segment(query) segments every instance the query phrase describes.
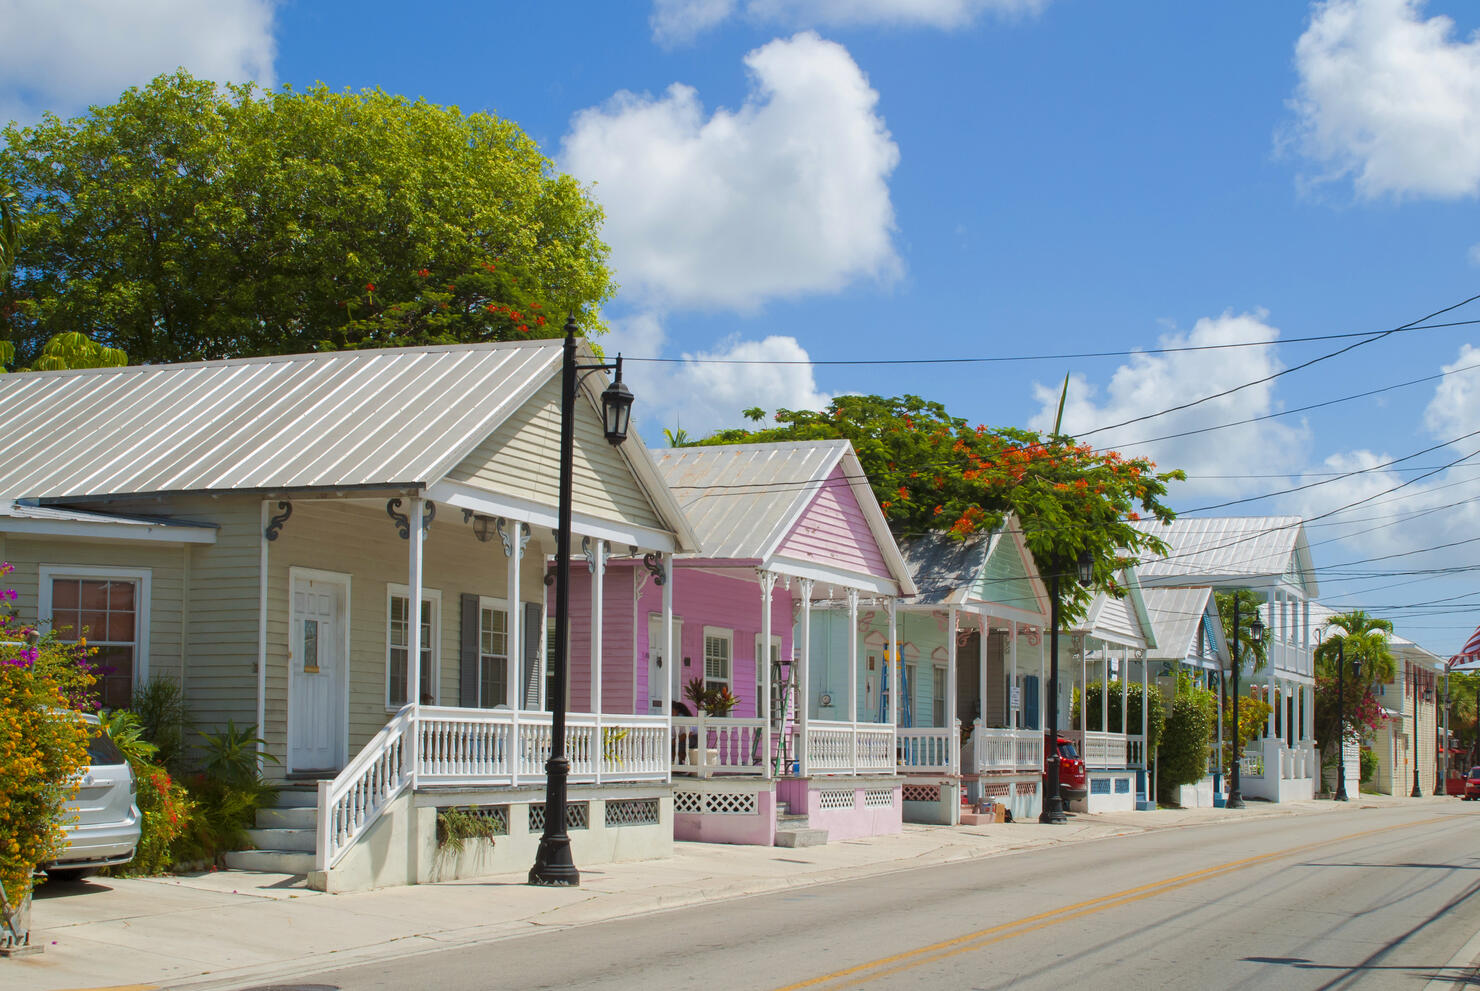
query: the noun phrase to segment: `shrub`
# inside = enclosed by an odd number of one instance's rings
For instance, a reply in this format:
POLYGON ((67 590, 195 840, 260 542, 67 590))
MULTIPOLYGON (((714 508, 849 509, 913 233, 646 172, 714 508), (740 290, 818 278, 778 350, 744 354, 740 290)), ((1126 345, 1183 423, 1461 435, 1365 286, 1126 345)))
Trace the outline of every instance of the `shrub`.
MULTIPOLYGON (((34 869, 54 856, 65 840, 66 804, 76 793, 78 772, 88 764, 89 727, 67 711, 94 703, 91 692, 95 679, 85 642, 77 645, 63 644, 51 637, 37 638, 35 631, 20 624, 7 608, 0 612, 0 696, 0 882, 11 905, 19 904, 30 890, 34 869)), ((0 589, 0 605, 16 600, 16 592, 0 589)), ((0 565, 0 575, 9 574, 10 565, 0 565)))
POLYGON ((1182 683, 1171 701, 1163 739, 1157 754, 1157 786, 1165 797, 1170 797, 1177 786, 1194 784, 1206 774, 1209 748, 1216 705, 1215 693, 1182 683))
POLYGON ((232 782, 205 774, 196 774, 186 778, 191 805, 189 820, 173 845, 172 852, 175 862, 214 861, 223 853, 243 848, 247 841, 246 830, 254 824, 258 810, 271 805, 278 790, 256 778, 232 782))
MULTIPOLYGON (((1149 697, 1151 703, 1147 709, 1147 753, 1155 753, 1160 742, 1165 721, 1165 709, 1162 695, 1155 685, 1143 685, 1138 681, 1128 682, 1125 687, 1127 718, 1122 720, 1122 692, 1120 679, 1112 679, 1109 683, 1108 714, 1110 731, 1140 735, 1143 700, 1149 697)), ((1093 682, 1087 687, 1088 707, 1085 713, 1087 728, 1091 731, 1101 731, 1102 695, 1105 685, 1101 682, 1093 682)), ((1071 708, 1070 728, 1076 728, 1080 725, 1081 692, 1076 687, 1071 708)))
MULTIPOLYGON (((1223 768, 1230 768, 1236 752, 1241 753, 1249 741, 1263 736, 1269 717, 1273 710, 1269 703, 1262 699, 1240 694, 1239 703, 1238 749, 1235 751, 1232 739, 1224 741, 1223 768)), ((1225 728, 1230 727, 1232 720, 1232 700, 1228 698, 1225 702, 1225 728)))
POLYGON ((140 811, 140 839, 133 860, 109 871, 120 876, 145 876, 165 872, 173 863, 172 847, 187 828, 192 808, 186 789, 162 766, 155 762, 160 749, 156 744, 145 738, 144 728, 137 714, 128 710, 100 713, 99 718, 103 728, 128 761, 136 778, 136 803, 140 811))
POLYGON ((1379 758, 1372 749, 1363 748, 1360 752, 1360 782, 1365 783, 1371 781, 1377 772, 1379 764, 1379 758))
POLYGON ((142 736, 157 748, 155 761, 177 776, 184 770, 186 732, 189 727, 188 711, 180 684, 172 678, 155 677, 134 693, 129 709, 137 716, 142 736))

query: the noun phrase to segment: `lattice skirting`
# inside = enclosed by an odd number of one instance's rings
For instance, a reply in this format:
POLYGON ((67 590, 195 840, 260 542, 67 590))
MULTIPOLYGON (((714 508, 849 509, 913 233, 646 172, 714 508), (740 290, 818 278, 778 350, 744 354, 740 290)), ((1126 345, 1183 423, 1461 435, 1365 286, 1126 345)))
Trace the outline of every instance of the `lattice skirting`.
POLYGON ((758 795, 754 792, 714 792, 676 791, 674 795, 675 813, 738 815, 754 815, 758 813, 758 795))
POLYGON ((937 802, 941 800, 941 788, 937 785, 904 784, 902 788, 902 800, 908 802, 937 802))
POLYGON ((894 791, 890 788, 864 789, 864 807, 892 807, 894 791))
POLYGON ((660 823, 660 801, 656 797, 642 799, 608 799, 605 804, 605 826, 612 827, 654 825, 660 823))
POLYGON ((1013 788, 1012 783, 1006 782, 982 782, 981 787, 984 796, 997 797, 1007 797, 1012 794, 1013 788))
POLYGON ((855 798, 853 790, 826 790, 817 792, 819 808, 824 810, 833 809, 851 809, 855 807, 855 798))
POLYGON ((1037 782, 1019 782, 1015 784, 1016 794, 1020 797, 1026 797, 1036 795, 1039 786, 1037 782))
MULTIPOLYGON (((510 813, 508 804, 496 806, 460 807, 448 807, 482 820, 492 826, 491 834, 497 836, 507 836, 509 832, 509 817, 510 813)), ((439 813, 444 809, 438 808, 439 813)))
MULTIPOLYGON (((571 802, 566 805, 566 829, 589 829, 590 813, 589 802, 571 802)), ((543 832, 545 825, 546 815, 544 803, 529 805, 529 831, 534 832, 543 832)))

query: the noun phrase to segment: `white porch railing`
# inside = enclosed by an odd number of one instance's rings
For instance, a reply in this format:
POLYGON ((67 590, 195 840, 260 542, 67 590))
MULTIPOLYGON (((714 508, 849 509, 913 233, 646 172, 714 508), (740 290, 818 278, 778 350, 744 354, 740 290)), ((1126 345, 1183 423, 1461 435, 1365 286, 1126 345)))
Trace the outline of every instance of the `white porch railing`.
POLYGON ((1042 731, 984 727, 977 725, 962 752, 962 769, 967 773, 983 773, 1020 771, 1041 772, 1043 767, 1043 749, 1044 735, 1042 731))
POLYGON ((895 727, 887 724, 857 723, 812 720, 807 724, 806 751, 809 771, 818 773, 849 774, 882 772, 891 773, 896 770, 895 741, 895 727))
POLYGON ((1265 770, 1264 755, 1261 749, 1246 749, 1240 760, 1240 774, 1244 777, 1263 777, 1265 770))
POLYGON ((1134 736, 1113 732, 1068 730, 1060 733, 1064 738, 1074 742, 1087 768, 1122 768, 1141 766, 1144 755, 1144 738, 1138 735, 1134 736))
MULTIPOLYGON (((403 708, 332 781, 319 782, 316 869, 331 868, 379 816, 387 804, 407 788, 510 786, 542 783, 552 747, 552 715, 546 712, 470 709, 409 705, 403 708)), ((566 722, 565 743, 572 783, 668 779, 670 722, 667 716, 569 713, 566 722)))
POLYGON ((765 746, 766 728, 765 720, 699 716, 701 717, 673 717, 669 751, 674 775, 694 775, 704 778, 720 775, 769 776, 770 762, 765 746))
POLYGON ((959 750, 959 726, 953 728, 941 727, 921 727, 897 728, 898 767, 909 772, 950 774, 956 771, 951 759, 959 750))

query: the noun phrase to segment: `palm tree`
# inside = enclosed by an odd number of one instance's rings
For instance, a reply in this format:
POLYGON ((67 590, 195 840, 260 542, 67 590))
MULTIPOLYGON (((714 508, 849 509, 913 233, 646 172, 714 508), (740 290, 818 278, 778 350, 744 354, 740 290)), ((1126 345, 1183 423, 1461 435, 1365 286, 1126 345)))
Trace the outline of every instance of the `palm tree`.
POLYGON ((1315 654, 1316 672, 1326 682, 1316 689, 1315 729, 1322 751, 1334 753, 1335 742, 1344 732, 1349 732, 1357 707, 1370 692, 1373 685, 1390 682, 1396 674, 1396 660, 1389 645, 1394 626, 1389 620, 1377 618, 1360 609, 1332 615, 1326 622, 1328 634, 1318 646, 1315 654), (1340 680, 1343 698, 1337 698, 1338 656, 1341 660, 1340 680), (1347 727, 1338 726, 1341 706, 1345 709, 1347 727), (1354 667, 1359 660, 1361 666, 1359 678, 1354 667))
POLYGON ((1249 589, 1240 589, 1235 592, 1216 592, 1216 602, 1221 618, 1225 640, 1229 645, 1234 642, 1233 622, 1235 597, 1237 597, 1239 616, 1239 627, 1237 639, 1241 661, 1244 666, 1240 670, 1252 673, 1264 669, 1267 657, 1267 647, 1265 639, 1256 639, 1252 632, 1252 626, 1261 606, 1261 600, 1249 589))

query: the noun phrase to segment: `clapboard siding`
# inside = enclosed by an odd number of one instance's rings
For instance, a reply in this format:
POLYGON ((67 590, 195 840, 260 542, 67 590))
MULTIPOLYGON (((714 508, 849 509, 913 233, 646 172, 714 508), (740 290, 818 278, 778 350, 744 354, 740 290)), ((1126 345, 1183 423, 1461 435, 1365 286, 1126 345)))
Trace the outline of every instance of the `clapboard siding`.
POLYGON ((1094 622, 1095 634, 1138 642, 1143 639, 1143 633, 1133 611, 1129 598, 1118 598, 1106 596, 1103 600, 1103 604, 1094 622))
MULTIPOLYGON (((410 546, 396 531, 381 502, 373 505, 342 500, 296 501, 294 513, 278 539, 270 545, 268 611, 268 738, 273 754, 286 758, 290 569, 295 567, 342 573, 350 576, 350 709, 347 757, 352 757, 387 722, 386 692, 388 585, 407 585, 410 546)), ((429 526, 423 548, 423 589, 440 591, 439 664, 436 681, 438 704, 459 705, 459 595, 467 593, 505 599, 508 561, 497 538, 481 544, 458 514, 448 511, 429 526)), ((545 546, 536 538, 527 545, 521 567, 521 600, 540 604, 545 546)))
POLYGON ((883 578, 892 577, 851 487, 840 464, 833 471, 778 548, 779 555, 812 561, 853 572, 883 578))
POLYGON ((0 581, 0 585, 17 591, 16 612, 25 623, 37 621, 40 596, 39 569, 44 565, 148 570, 150 576, 149 651, 147 658, 142 658, 150 677, 180 678, 184 597, 183 572, 186 549, 133 542, 98 542, 56 537, 32 538, 10 535, 5 541, 3 558, 15 567, 13 573, 0 581))
POLYGON ((1040 606, 1030 580, 1028 566, 1015 542, 1003 536, 996 540, 976 584, 975 594, 981 601, 1038 613, 1040 606))
MULTIPOLYGON (((560 433, 560 385, 558 377, 545 386, 449 474, 448 478, 495 492, 554 506, 558 498, 560 433)), ((576 511, 600 519, 668 531, 620 452, 606 440, 597 413, 588 401, 578 398, 574 450, 573 505, 576 511)), ((648 457, 645 451, 634 449, 634 456, 648 457)))

